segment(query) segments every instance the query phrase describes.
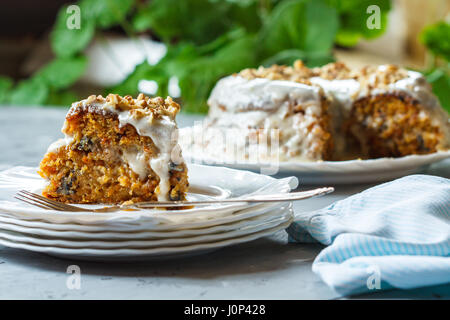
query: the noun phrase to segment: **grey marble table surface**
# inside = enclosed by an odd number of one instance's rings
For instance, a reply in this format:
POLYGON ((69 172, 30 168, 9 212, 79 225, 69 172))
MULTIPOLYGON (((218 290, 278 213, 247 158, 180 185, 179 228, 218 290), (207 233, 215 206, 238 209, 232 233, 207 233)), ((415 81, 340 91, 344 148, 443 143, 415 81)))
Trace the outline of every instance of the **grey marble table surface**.
MULTIPOLYGON (((309 244, 287 244, 287 235, 283 230, 272 236, 230 247, 205 255, 173 260, 132 263, 100 263, 65 260, 51 257, 46 255, 0 246, 0 299, 337 299, 350 297, 342 297, 324 284, 319 277, 312 272, 311 265, 314 259, 323 247, 319 245, 309 244), (81 288, 76 290, 67 289, 66 282, 69 276, 66 272, 68 265, 77 264, 81 269, 81 288)), ((0 106, 0 170, 18 165, 37 166, 50 143, 62 136, 60 130, 67 109, 61 108, 13 107, 0 106)), ((410 290, 396 290, 375 292, 359 296, 356 298, 401 298, 450 298, 450 285, 440 286, 410 290)), ((294 203, 295 212, 315 210, 368 188, 373 185, 336 186, 336 191, 328 196, 294 203)), ((425 172, 450 178, 450 161, 446 161, 430 166, 425 172)), ((182 114, 177 118, 180 127, 189 125, 202 117, 182 114)))

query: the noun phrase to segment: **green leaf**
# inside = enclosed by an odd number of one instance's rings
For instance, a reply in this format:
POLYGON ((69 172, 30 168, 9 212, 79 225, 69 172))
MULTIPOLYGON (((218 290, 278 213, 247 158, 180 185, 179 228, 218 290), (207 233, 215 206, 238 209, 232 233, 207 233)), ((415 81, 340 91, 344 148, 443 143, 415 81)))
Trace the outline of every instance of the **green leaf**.
POLYGON ((215 66, 213 71, 219 75, 228 75, 232 73, 237 72, 244 68, 256 66, 256 59, 253 50, 255 46, 255 39, 253 35, 247 35, 233 40, 228 44, 224 46, 211 57, 211 63, 215 66))
POLYGON ((432 89, 434 94, 438 97, 443 108, 447 110, 450 114, 450 75, 441 69, 436 69, 426 76, 428 81, 432 85, 432 89))
POLYGON ((221 77, 237 72, 244 68, 256 66, 256 60, 254 48, 255 44, 254 36, 246 35, 243 29, 234 30, 207 44, 199 47, 188 43, 184 43, 169 47, 166 55, 156 66, 150 66, 145 63, 140 65, 130 77, 126 80, 125 85, 115 89, 130 91, 137 90, 138 81, 142 79, 153 80, 158 83, 158 95, 168 95, 168 81, 173 76, 177 76, 181 94, 183 112, 199 112, 203 113, 207 111, 206 101, 212 88, 221 77))
POLYGON ((221 77, 237 72, 244 68, 256 66, 255 53, 253 49, 255 45, 254 36, 246 35, 242 31, 229 33, 204 46, 197 47, 189 43, 184 43, 168 47, 168 53, 156 65, 152 66, 145 62, 137 66, 135 70, 126 80, 123 84, 110 89, 110 92, 135 95, 138 90, 138 84, 140 80, 155 80, 158 84, 158 90, 157 95, 166 96, 168 92, 168 83, 171 76, 176 76, 181 90, 182 109, 186 112, 207 112, 206 101, 212 88, 221 77))
POLYGON ((284 50, 265 60, 260 64, 267 67, 276 64, 292 65, 296 60, 302 60, 307 66, 312 67, 320 66, 334 61, 333 57, 330 53, 326 53, 318 52, 319 53, 311 52, 306 52, 296 49, 287 49, 289 50, 284 50))
POLYGON ((357 45, 360 40, 362 36, 360 33, 353 31, 344 29, 340 29, 337 34, 336 37, 336 43, 342 46, 349 47, 351 47, 357 45))
POLYGON ((450 24, 442 21, 435 24, 428 26, 424 29, 420 35, 420 40, 432 53, 445 59, 450 62, 450 24))
POLYGON ((387 18, 391 5, 390 0, 325 0, 328 4, 336 9, 339 15, 340 25, 336 39, 337 44, 344 46, 352 46, 356 45, 360 38, 372 39, 381 35, 385 32, 387 25, 387 18), (367 19, 374 13, 367 13, 367 8, 372 5, 378 6, 380 9, 380 29, 369 29, 367 25, 367 19))
POLYGON ((267 20, 260 36, 261 38, 259 45, 263 46, 264 56, 271 56, 286 49, 296 49, 303 50, 304 48, 303 44, 305 28, 304 18, 305 6, 306 0, 296 0, 292 1, 285 1, 276 6, 267 20))
POLYGON ((255 45, 255 40, 253 36, 249 35, 242 38, 237 39, 222 47, 212 55, 206 56, 193 60, 189 65, 185 67, 185 73, 179 77, 179 84, 182 96, 183 108, 184 112, 198 112, 203 113, 208 110, 206 101, 213 87, 220 78, 241 70, 247 67, 252 67, 256 66, 256 57, 253 49, 255 45))
POLYGON ((172 43, 177 40, 191 41, 197 44, 204 44, 213 40, 231 28, 232 24, 227 16, 227 14, 232 4, 225 1, 221 1, 214 3, 208 0, 152 0, 145 8, 139 9, 137 14, 133 21, 134 28, 138 31, 142 31, 150 29, 160 38, 166 43, 172 43))
POLYGON ((316 1, 307 1, 306 8, 306 31, 304 45, 305 50, 309 52, 330 52, 333 46, 337 31, 339 27, 339 22, 336 9, 329 6, 322 1, 316 1))
POLYGON ((102 28, 108 28, 114 25, 122 23, 126 18, 128 14, 134 6, 134 0, 83 0, 79 3, 81 11, 81 14, 86 16, 86 19, 93 22, 97 25, 102 28))
POLYGON ((12 92, 10 98, 11 104, 16 105, 40 105, 44 104, 49 94, 49 90, 47 86, 41 79, 36 78, 32 78, 27 80, 21 81, 17 86, 12 92))
POLYGON ((262 25, 262 15, 260 6, 260 2, 257 0, 228 0, 228 2, 235 4, 230 7, 228 14, 229 19, 236 27, 240 27, 244 28, 246 32, 251 33, 255 33, 259 31, 262 25))
POLYGON ((106 93, 117 93, 123 95, 135 95, 139 93, 138 86, 140 80, 155 80, 158 84, 158 90, 157 95, 164 96, 168 94, 168 82, 171 77, 184 75, 191 61, 200 56, 194 46, 190 44, 181 44, 176 46, 169 46, 166 55, 155 65, 150 65, 145 61, 135 67, 134 71, 120 84, 108 89, 106 93))
POLYGON ((0 104, 7 102, 8 100, 9 93, 13 85, 13 81, 10 79, 9 78, 0 76, 0 104))
POLYGON ((72 58, 58 58, 54 60, 42 68, 35 76, 40 77, 51 87, 57 89, 64 89, 68 87, 77 81, 83 74, 87 66, 87 59, 84 57, 76 57, 72 58))
POLYGON ((69 14, 66 11, 69 6, 63 6, 60 10, 57 17, 56 22, 51 33, 50 38, 52 48, 56 55, 60 57, 68 57, 76 54, 84 49, 89 43, 94 35, 95 27, 94 21, 86 19, 85 15, 81 11, 80 29, 69 29, 67 23, 68 19, 75 13, 69 14))
POLYGON ((74 101, 78 101, 79 100, 79 96, 75 93, 71 91, 67 90, 62 90, 64 91, 51 91, 46 102, 47 105, 54 106, 70 106, 74 101))
POLYGON ((116 93, 120 95, 129 95, 136 96, 139 91, 138 86, 140 80, 153 80, 157 79, 161 80, 165 76, 165 72, 158 63, 156 66, 149 65, 146 60, 140 64, 136 66, 134 71, 120 84, 111 88, 107 89, 107 93, 116 93))
POLYGON ((140 32, 149 30, 155 22, 153 17, 153 13, 150 7, 146 6, 147 7, 139 8, 137 12, 132 19, 132 24, 135 31, 140 32))
POLYGON ((335 9, 327 5, 321 0, 310 1, 304 0, 291 0, 282 2, 275 7, 265 24, 260 36, 260 45, 263 46, 263 57, 270 57, 282 51, 293 49, 300 50, 306 52, 329 52, 333 45, 338 25, 338 17, 335 9))

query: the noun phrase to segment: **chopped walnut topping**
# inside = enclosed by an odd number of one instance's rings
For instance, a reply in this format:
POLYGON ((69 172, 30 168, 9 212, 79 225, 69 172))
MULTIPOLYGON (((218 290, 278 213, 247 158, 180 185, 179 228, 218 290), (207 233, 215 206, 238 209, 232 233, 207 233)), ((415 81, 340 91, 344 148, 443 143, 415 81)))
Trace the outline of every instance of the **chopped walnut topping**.
POLYGON ((150 98, 141 93, 136 99, 128 95, 124 97, 122 97, 116 94, 110 94, 105 98, 100 95, 96 96, 91 94, 87 99, 73 103, 68 115, 70 116, 80 112, 82 110, 87 108, 91 112, 99 111, 106 112, 115 110, 119 112, 128 111, 134 115, 138 119, 143 117, 160 118, 163 116, 169 116, 172 120, 180 110, 180 107, 170 96, 165 99, 158 97, 150 98))
POLYGON ((381 88, 385 87, 390 84, 409 76, 406 70, 394 65, 382 65, 377 67, 372 66, 368 66, 363 68, 356 74, 358 79, 362 86, 369 89, 376 88, 381 88))
POLYGON ((293 67, 280 65, 276 65, 266 68, 261 66, 256 69, 244 69, 238 75, 247 79, 264 78, 272 80, 283 80, 299 82, 310 85, 312 83, 308 80, 312 77, 319 77, 330 80, 355 79, 361 83, 363 87, 365 86, 369 88, 385 86, 407 77, 408 75, 407 71, 394 65, 387 65, 375 67, 365 67, 361 69, 352 70, 348 66, 341 62, 331 63, 324 66, 311 69, 305 66, 301 59, 294 62, 293 67))
POLYGON ((311 76, 311 70, 304 66, 302 62, 298 60, 294 66, 295 67, 276 65, 266 68, 261 66, 257 69, 245 69, 241 71, 238 75, 247 79, 264 78, 272 80, 284 80, 297 82, 306 84, 310 85, 309 77, 311 76))
POLYGON ((331 63, 324 66, 320 68, 314 68, 312 69, 314 76, 317 76, 328 80, 343 79, 347 79, 351 78, 351 74, 350 70, 344 63, 340 62, 335 62, 337 63, 331 63))

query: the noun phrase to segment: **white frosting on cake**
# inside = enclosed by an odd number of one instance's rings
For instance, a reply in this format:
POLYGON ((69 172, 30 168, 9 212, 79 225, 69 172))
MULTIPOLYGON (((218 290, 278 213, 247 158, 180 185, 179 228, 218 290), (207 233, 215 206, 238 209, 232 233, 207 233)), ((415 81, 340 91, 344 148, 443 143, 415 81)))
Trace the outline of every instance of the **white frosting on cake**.
POLYGON ((360 85, 359 82, 353 79, 333 80, 329 80, 318 77, 313 77, 309 79, 311 83, 316 84, 323 88, 324 92, 330 99, 334 103, 344 106, 350 107, 358 93, 360 89, 360 85))
POLYGON ((47 152, 54 152, 58 150, 59 148, 64 147, 68 145, 73 141, 73 137, 68 135, 65 135, 65 137, 57 140, 50 145, 47 150, 47 152))
POLYGON ((276 80, 272 80, 260 78, 249 80, 239 76, 229 76, 220 80, 212 91, 208 101, 209 106, 221 105, 225 106, 229 112, 233 112, 253 110, 257 109, 269 111, 276 109, 281 105, 287 101, 293 101, 299 104, 305 104, 309 103, 312 107, 318 106, 311 111, 316 114, 320 114, 321 110, 317 103, 319 99, 319 88, 313 87, 300 83, 290 81, 276 80))
MULTIPOLYGON (((352 79, 329 80, 318 77, 313 77, 308 79, 313 83, 321 86, 326 94, 345 108, 350 108, 354 101, 370 94, 374 95, 387 93, 402 92, 410 95, 421 103, 426 108, 434 108, 439 107, 439 103, 426 80, 420 72, 408 71, 408 77, 399 80, 389 84, 386 86, 377 86, 373 78, 369 78, 369 83, 375 87, 369 92, 361 88, 361 84, 357 80, 352 79)), ((381 71, 386 66, 379 66, 381 71)))
POLYGON ((248 159, 257 154, 260 161, 269 160, 273 157, 281 157, 282 159, 295 158, 306 160, 312 158, 319 159, 320 155, 314 153, 316 139, 310 133, 309 126, 314 124, 322 113, 320 93, 321 88, 296 82, 277 80, 271 80, 259 78, 250 80, 239 76, 230 76, 220 80, 212 92, 208 100, 210 107, 208 119, 204 126, 210 131, 203 133, 203 139, 208 140, 210 135, 212 141, 203 145, 209 155, 220 158, 233 157, 225 148, 227 144, 236 147, 235 153, 248 159), (297 113, 292 116, 287 116, 291 105, 302 106, 304 112, 297 113), (275 144, 273 132, 278 129, 283 130, 279 141, 275 144), (255 136, 255 128, 258 128, 259 144, 254 141, 248 141, 250 137, 255 136), (223 128, 223 132, 214 132, 215 128, 219 130, 223 128), (228 129, 235 129, 235 134, 228 129), (279 148, 279 150, 271 150, 271 148, 279 148))
MULTIPOLYGON (((169 164, 171 160, 171 153, 177 143, 175 135, 177 128, 175 121, 164 115, 161 119, 150 119, 148 116, 137 119, 131 112, 125 111, 119 112, 115 111, 117 113, 119 121, 121 127, 129 124, 133 126, 141 136, 146 136, 150 137, 155 145, 159 150, 158 156, 150 160, 149 165, 156 175, 160 178, 158 200, 163 201, 168 201, 167 196, 170 190, 170 171, 169 164)), ((145 172, 144 177, 148 175, 148 172, 145 172)), ((134 171, 133 167, 130 168, 134 171)), ((137 173, 141 176, 142 175, 135 171, 137 173)))
POLYGON ((148 176, 147 161, 144 153, 140 151, 135 150, 133 151, 123 151, 122 158, 129 166, 133 172, 134 172, 139 175, 140 179, 144 179, 148 176))

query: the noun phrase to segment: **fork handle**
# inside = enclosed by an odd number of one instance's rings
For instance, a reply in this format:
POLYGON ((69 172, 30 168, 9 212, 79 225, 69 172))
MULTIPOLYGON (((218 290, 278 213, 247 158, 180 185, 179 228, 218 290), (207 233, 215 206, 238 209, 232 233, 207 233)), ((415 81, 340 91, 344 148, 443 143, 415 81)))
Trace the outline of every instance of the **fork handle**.
POLYGON ((134 203, 134 204, 122 206, 122 208, 138 208, 171 207, 178 207, 194 205, 204 205, 220 203, 252 203, 259 202, 257 203, 268 202, 287 202, 304 199, 312 197, 324 195, 333 192, 335 188, 329 187, 320 188, 306 191, 278 194, 258 195, 259 196, 227 199, 212 200, 194 201, 154 201, 134 203))

